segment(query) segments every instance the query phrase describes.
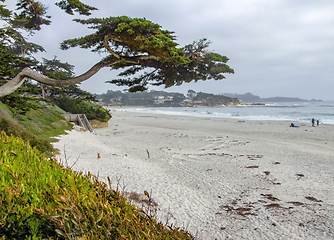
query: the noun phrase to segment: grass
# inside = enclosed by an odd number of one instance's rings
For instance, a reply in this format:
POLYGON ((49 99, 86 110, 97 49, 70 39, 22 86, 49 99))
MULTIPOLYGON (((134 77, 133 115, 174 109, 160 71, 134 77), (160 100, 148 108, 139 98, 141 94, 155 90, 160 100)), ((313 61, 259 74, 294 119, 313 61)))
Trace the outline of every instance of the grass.
POLYGON ((165 226, 131 205, 118 192, 113 190, 106 184, 97 180, 95 176, 74 171, 57 163, 54 159, 48 157, 21 139, 13 136, 9 137, 1 131, 0 140, 0 231, 1 239, 194 239, 191 235, 184 231, 165 226))
POLYGON ((60 114, 65 112, 59 108, 55 106, 49 105, 43 106, 40 104, 36 106, 36 102, 34 104, 35 107, 21 114, 14 113, 4 104, 0 101, 0 130, 4 131, 9 135, 17 136, 30 143, 31 146, 35 147, 41 151, 47 153, 51 156, 54 150, 50 143, 55 140, 50 137, 58 136, 65 133, 65 130, 70 130, 72 127, 72 125, 63 119, 60 114))
POLYGON ((51 105, 47 105, 43 107, 38 109, 32 109, 24 114, 25 115, 20 115, 16 117, 19 124, 23 126, 32 133, 42 139, 50 140, 50 137, 56 136, 64 133, 64 130, 70 130, 72 127, 72 125, 66 121, 64 119, 60 114, 67 113, 59 108, 59 107, 51 105))

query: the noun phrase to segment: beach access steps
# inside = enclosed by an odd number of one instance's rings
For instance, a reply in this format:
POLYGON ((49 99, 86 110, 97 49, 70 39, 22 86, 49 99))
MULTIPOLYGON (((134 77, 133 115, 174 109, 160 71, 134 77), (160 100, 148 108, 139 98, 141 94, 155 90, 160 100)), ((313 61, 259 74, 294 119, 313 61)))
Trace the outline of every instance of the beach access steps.
POLYGON ((74 122, 78 122, 79 126, 83 127, 85 129, 91 131, 89 132, 93 132, 93 130, 85 114, 62 114, 62 115, 67 121, 74 122))

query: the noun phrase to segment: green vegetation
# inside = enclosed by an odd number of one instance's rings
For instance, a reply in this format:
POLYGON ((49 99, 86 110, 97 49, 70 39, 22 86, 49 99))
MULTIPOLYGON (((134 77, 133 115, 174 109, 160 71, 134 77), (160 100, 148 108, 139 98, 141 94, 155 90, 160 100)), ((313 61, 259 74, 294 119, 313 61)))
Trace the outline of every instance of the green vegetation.
POLYGON ((188 233, 177 229, 167 228, 133 206, 129 205, 119 193, 110 189, 107 184, 99 182, 92 174, 85 175, 74 171, 57 163, 54 159, 50 159, 21 139, 14 137, 8 137, 3 131, 0 136, 0 227, 0 238, 5 239, 193 239, 188 233))
POLYGON ((208 93, 198 92, 193 98, 194 101, 202 101, 202 105, 209 106, 222 105, 222 104, 226 105, 231 104, 238 104, 240 103, 238 99, 237 98, 233 98, 222 95, 216 95, 208 93))
POLYGON ((29 141, 30 145, 45 153, 51 154, 54 150, 50 142, 53 140, 49 137, 52 137, 64 134, 64 130, 70 130, 73 126, 62 118, 60 114, 66 112, 55 106, 49 105, 43 106, 42 103, 38 102, 33 98, 19 98, 19 101, 12 101, 9 105, 6 105, 0 101, 0 130, 4 131, 9 135, 13 135, 21 138, 26 141, 29 141), (19 109, 21 105, 22 109, 19 109))
POLYGON ((165 105, 172 106, 170 105, 176 106, 180 106, 185 97, 182 93, 170 93, 162 91, 155 91, 153 90, 149 92, 148 91, 132 93, 133 92, 125 92, 108 90, 105 94, 97 95, 96 97, 101 99, 102 103, 106 105, 111 105, 140 106, 151 106, 156 104, 155 102, 156 98, 160 96, 167 97, 172 97, 173 101, 167 101, 161 106, 167 106, 165 105))
POLYGON ((91 120, 96 119, 102 122, 107 122, 111 117, 111 116, 107 110, 102 107, 80 98, 72 99, 74 98, 59 97, 54 100, 55 104, 65 111, 68 112, 75 114, 85 114, 88 120, 91 120))
POLYGON ((187 97, 181 93, 173 92, 155 91, 153 90, 149 92, 147 91, 134 93, 130 92, 125 92, 108 90, 105 94, 95 96, 100 99, 104 105, 122 106, 150 106, 159 107, 172 106, 176 107, 189 106, 205 106, 228 105, 239 104, 239 100, 235 98, 228 97, 223 95, 217 95, 206 93, 201 92, 197 93, 195 91, 191 90, 188 91, 187 97))
POLYGON ((50 142, 50 136, 62 135, 65 129, 71 129, 71 125, 59 115, 65 111, 56 106, 41 102, 36 97, 14 98, 18 101, 10 102, 11 96, 1 99, 8 104, 0 103, 0 171, 0 239, 194 239, 189 233, 159 223, 145 212, 137 209, 133 206, 128 204, 125 198, 120 195, 118 191, 111 190, 110 185, 98 181, 93 175, 72 171, 69 167, 60 165, 55 159, 49 157, 54 151, 50 142))

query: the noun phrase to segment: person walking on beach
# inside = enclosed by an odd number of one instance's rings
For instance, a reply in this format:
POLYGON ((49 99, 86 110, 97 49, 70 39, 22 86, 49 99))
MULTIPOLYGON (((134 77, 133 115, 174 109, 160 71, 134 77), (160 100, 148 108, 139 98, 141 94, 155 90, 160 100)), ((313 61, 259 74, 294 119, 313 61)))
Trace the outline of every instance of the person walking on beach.
POLYGON ((314 127, 315 119, 313 117, 311 123, 312 121, 312 127, 314 127))
POLYGON ((315 121, 317 122, 317 126, 319 126, 319 120, 315 121))

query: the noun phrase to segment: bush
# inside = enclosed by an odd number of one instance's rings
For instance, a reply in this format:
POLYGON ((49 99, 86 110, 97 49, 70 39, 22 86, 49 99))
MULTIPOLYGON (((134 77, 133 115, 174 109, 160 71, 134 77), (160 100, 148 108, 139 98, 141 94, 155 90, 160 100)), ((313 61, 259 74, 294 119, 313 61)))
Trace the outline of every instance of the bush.
POLYGON ((38 109, 42 108, 42 105, 38 102, 40 102, 40 98, 28 97, 22 97, 15 92, 13 93, 5 96, 1 98, 1 102, 7 106, 13 113, 14 115, 18 114, 22 115, 31 110, 32 109, 38 109))
POLYGON ((88 120, 93 120, 95 119, 104 122, 108 122, 111 117, 111 116, 107 110, 100 106, 94 104, 90 102, 83 99, 75 98, 77 99, 62 97, 60 97, 54 100, 55 104, 65 111, 68 112, 75 114, 85 114, 88 120))
POLYGON ((0 137, 0 221, 0 238, 5 239, 114 239, 194 239, 188 233, 177 229, 167 228, 150 217, 139 211, 127 203, 125 199, 116 191, 112 190, 104 183, 99 182, 92 174, 84 175, 61 165, 52 159, 48 159, 37 150, 19 138, 9 137, 2 131, 0 137))

